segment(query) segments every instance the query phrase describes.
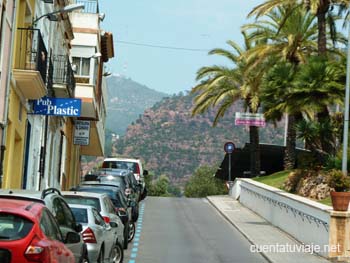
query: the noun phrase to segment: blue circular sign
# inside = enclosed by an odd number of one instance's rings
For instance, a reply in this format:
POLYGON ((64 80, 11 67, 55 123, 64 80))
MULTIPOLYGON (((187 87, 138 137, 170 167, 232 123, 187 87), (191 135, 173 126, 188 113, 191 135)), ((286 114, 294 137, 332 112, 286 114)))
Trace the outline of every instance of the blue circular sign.
POLYGON ((226 142, 224 146, 224 148, 225 152, 230 154, 234 151, 235 147, 234 143, 232 142, 226 142))

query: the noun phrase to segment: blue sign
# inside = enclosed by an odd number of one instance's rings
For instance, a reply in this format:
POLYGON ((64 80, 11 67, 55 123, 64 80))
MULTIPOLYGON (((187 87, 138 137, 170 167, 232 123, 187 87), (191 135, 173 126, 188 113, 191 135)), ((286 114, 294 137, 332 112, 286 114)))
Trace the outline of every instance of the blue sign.
POLYGON ((55 98, 43 97, 37 100, 33 100, 33 105, 34 113, 32 114, 45 115, 62 116, 75 117, 79 117, 81 114, 81 99, 71 98, 55 98))
POLYGON ((226 142, 224 146, 224 149, 226 153, 230 154, 234 151, 235 147, 234 143, 232 142, 226 142))

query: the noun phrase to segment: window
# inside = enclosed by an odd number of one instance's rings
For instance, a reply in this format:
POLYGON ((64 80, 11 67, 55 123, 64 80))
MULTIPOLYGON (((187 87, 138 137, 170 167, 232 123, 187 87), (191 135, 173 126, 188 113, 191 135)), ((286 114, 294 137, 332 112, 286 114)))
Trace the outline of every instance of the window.
POLYGON ((3 241, 9 241, 21 239, 27 236, 34 224, 30 221, 18 215, 11 214, 5 213, 0 213, 0 240, 3 241))
POLYGON ((73 58, 73 64, 75 68, 74 71, 76 75, 83 76, 89 76, 90 74, 90 58, 74 57, 73 58))
POLYGON ((55 213, 55 217, 58 222, 59 225, 73 229, 75 228, 75 219, 70 209, 66 204, 66 203, 59 198, 55 198, 53 202, 53 209, 55 213))
POLYGON ((45 209, 44 209, 42 213, 42 216, 40 222, 40 227, 45 235, 49 238, 49 239, 62 241, 62 236, 56 221, 53 217, 52 214, 45 209))
POLYGON ((105 224, 104 220, 101 215, 96 211, 98 210, 92 209, 93 217, 94 215, 95 223, 96 225, 105 226, 105 224))

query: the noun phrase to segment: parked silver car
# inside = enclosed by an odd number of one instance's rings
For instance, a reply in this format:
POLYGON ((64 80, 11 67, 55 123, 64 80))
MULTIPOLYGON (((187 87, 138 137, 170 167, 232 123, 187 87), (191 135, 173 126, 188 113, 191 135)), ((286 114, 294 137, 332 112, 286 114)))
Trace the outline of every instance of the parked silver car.
POLYGON ((104 220, 101 214, 94 207, 86 205, 69 204, 77 221, 83 226, 82 235, 84 241, 87 245, 89 261, 91 263, 100 263, 104 262, 117 263, 123 262, 123 248, 121 244, 117 241, 117 233, 113 229, 118 227, 118 224, 114 222, 110 222, 108 225, 104 220))
POLYGON ((112 230, 116 231, 117 241, 124 246, 125 242, 127 243, 128 233, 125 231, 123 222, 118 215, 114 206, 111 200, 107 194, 103 193, 84 192, 72 191, 62 191, 62 195, 68 204, 74 204, 89 205, 95 207, 102 216, 106 223, 112 223, 110 222, 117 223, 118 227, 112 230))

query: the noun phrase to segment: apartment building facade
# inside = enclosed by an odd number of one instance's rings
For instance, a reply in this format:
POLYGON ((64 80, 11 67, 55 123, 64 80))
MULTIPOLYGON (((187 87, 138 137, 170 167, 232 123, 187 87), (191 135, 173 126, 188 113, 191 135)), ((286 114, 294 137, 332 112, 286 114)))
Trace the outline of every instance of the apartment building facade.
POLYGON ((105 110, 103 63, 113 56, 113 37, 107 33, 101 34, 100 24, 101 16, 98 11, 98 1, 81 1, 77 3, 65 0, 17 0, 15 31, 13 35, 13 60, 12 70, 8 87, 9 95, 7 99, 7 117, 6 138, 4 156, 4 173, 3 188, 43 189, 49 187, 55 187, 61 189, 67 189, 80 181, 80 155, 88 155, 99 156, 103 155, 105 110), (81 106, 79 115, 62 114, 62 112, 36 111, 36 105, 48 107, 49 104, 56 107, 79 101, 81 106), (83 123, 89 123, 89 139, 82 142, 76 140, 77 128, 83 123), (96 8, 89 12, 92 2, 96 8), (88 71, 86 62, 89 58, 88 71), (84 6, 84 10, 76 6, 84 6))

